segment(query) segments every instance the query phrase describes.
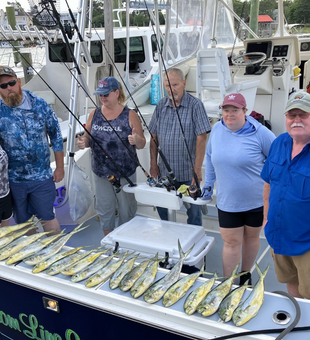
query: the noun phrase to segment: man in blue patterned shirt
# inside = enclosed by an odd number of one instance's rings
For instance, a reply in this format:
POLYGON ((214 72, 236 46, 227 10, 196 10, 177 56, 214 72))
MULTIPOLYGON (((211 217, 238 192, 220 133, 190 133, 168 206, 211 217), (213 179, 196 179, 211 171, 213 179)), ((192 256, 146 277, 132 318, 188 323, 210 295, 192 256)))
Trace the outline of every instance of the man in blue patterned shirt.
POLYGON ((55 216, 53 206, 56 194, 55 183, 61 181, 64 177, 63 145, 61 133, 57 118, 51 107, 41 98, 26 90, 22 90, 20 80, 12 69, 4 66, 0 66, 0 93, 2 100, 0 100, 0 144, 9 156, 9 176, 10 188, 13 196, 14 216, 17 223, 26 222, 33 214, 41 219, 45 231, 53 230, 59 233, 60 227, 55 216), (55 155, 56 167, 53 173, 50 164, 50 155, 49 142, 51 143, 55 155))
MULTIPOLYGON (((178 116, 179 115, 186 139, 194 165, 194 169, 200 182, 202 179, 202 173, 201 169, 205 153, 207 134, 211 129, 208 117, 202 102, 185 91, 186 83, 183 72, 179 69, 175 68, 170 68, 164 82, 164 86, 167 92, 168 96, 161 99, 157 105, 151 120, 149 128, 154 138, 157 142, 167 160, 179 183, 188 185, 196 183, 193 180, 193 173, 190 158, 186 148, 179 121, 178 116), (169 81, 171 86, 170 90, 169 81)), ((161 158, 158 159, 157 145, 151 140, 150 147, 151 164, 150 171, 151 176, 155 178, 169 175, 161 158)), ((202 225, 202 218, 200 206, 192 204, 187 211, 188 218, 187 224, 202 225)), ((167 220, 168 216, 167 209, 161 208, 157 208, 161 219, 167 220)))

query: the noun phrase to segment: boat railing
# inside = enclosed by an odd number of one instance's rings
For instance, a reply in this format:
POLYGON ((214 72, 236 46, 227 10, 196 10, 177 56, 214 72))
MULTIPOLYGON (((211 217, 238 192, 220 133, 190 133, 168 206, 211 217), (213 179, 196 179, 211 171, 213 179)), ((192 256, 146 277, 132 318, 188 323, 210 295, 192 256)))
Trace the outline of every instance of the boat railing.
POLYGON ((14 29, 9 25, 6 26, 2 25, 0 27, 0 42, 22 41, 27 42, 25 41, 29 41, 33 42, 38 41, 42 44, 44 43, 44 40, 52 41, 53 38, 55 34, 55 30, 51 31, 45 30, 40 30, 35 26, 30 27, 26 25, 21 30, 21 26, 16 25, 16 29, 14 29))

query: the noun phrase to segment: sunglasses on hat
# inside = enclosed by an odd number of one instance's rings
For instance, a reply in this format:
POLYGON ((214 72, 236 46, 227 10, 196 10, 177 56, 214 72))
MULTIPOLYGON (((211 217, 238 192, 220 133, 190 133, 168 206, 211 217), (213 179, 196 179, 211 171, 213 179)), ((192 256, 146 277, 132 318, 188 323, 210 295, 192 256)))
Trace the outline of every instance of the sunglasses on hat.
POLYGON ((11 87, 15 86, 15 85, 17 82, 17 80, 11 80, 13 81, 8 81, 10 82, 0 84, 0 88, 2 89, 6 89, 9 85, 11 87))

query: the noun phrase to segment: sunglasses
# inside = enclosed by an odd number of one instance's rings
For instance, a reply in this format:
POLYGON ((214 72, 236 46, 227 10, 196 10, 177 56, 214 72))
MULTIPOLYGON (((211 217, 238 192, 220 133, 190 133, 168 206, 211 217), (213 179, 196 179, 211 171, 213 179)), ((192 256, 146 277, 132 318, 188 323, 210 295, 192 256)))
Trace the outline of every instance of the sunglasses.
POLYGON ((109 97, 109 96, 112 92, 116 92, 116 90, 112 90, 112 91, 105 95, 100 95, 100 97, 105 97, 105 98, 109 97))
POLYGON ((285 116, 290 120, 294 120, 297 116, 302 119, 307 119, 309 117, 310 113, 302 113, 298 114, 292 113, 287 112, 286 114, 285 112, 285 116))
POLYGON ((12 81, 8 81, 10 82, 0 84, 0 88, 2 89, 6 89, 8 86, 12 87, 16 85, 17 81, 18 80, 14 80, 12 81))

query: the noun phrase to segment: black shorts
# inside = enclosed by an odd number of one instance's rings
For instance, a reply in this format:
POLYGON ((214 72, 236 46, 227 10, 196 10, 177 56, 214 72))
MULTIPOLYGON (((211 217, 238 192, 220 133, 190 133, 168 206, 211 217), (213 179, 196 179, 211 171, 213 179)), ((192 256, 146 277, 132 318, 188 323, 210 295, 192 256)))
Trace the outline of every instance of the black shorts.
POLYGON ((2 198, 0 198, 0 222, 2 221, 9 220, 12 216, 12 201, 11 190, 8 195, 2 198))
POLYGON ((218 212, 219 224, 221 228, 235 228, 242 227, 246 225, 252 227, 261 227, 263 223, 263 206, 258 208, 242 212, 226 212, 219 209, 218 208, 218 212))

